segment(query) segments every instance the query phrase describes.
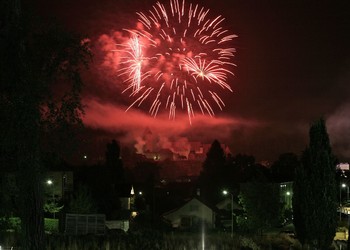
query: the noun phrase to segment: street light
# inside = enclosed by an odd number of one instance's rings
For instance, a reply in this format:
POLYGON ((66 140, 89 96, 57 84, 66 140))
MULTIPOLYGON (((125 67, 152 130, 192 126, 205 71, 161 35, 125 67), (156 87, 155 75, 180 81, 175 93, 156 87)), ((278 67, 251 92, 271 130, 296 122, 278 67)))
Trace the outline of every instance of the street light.
POLYGON ((233 238, 233 194, 230 192, 226 190, 223 190, 223 195, 225 195, 225 196, 229 194, 231 195, 231 238, 233 238))
POLYGON ((46 183, 51 187, 52 197, 53 200, 55 200, 54 197, 54 192, 53 181, 50 179, 48 179, 46 183))
POLYGON ((342 184, 342 188, 345 188, 346 186, 347 190, 347 202, 349 199, 349 186, 347 184, 343 183, 342 184))
POLYGON ((291 197, 291 192, 289 191, 287 191, 286 194, 286 205, 288 209, 291 209, 291 198, 290 195, 291 197))
POLYGON ((342 205, 342 188, 347 188, 347 202, 349 199, 349 186, 347 184, 343 183, 340 185, 339 196, 339 204, 340 202, 339 211, 339 216, 341 222, 342 205))
POLYGON ((53 181, 50 179, 49 178, 46 182, 46 184, 50 187, 51 191, 52 198, 52 202, 49 203, 51 204, 50 207, 52 206, 53 208, 52 212, 51 212, 49 208, 49 212, 54 214, 53 215, 54 220, 55 218, 55 212, 56 214, 55 210, 57 206, 55 198, 53 181))

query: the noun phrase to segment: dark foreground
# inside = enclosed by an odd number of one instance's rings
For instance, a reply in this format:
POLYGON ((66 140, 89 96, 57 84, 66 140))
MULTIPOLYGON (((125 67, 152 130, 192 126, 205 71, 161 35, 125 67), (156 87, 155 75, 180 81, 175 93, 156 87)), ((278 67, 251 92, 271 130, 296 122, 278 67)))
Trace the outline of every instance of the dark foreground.
MULTIPOLYGON (((115 232, 100 236, 96 235, 70 236, 58 234, 47 235, 47 250, 82 250, 86 249, 93 250, 167 250, 201 250, 205 249, 216 250, 249 249, 300 249, 297 240, 294 239, 287 235, 280 234, 256 237, 235 235, 231 238, 229 234, 223 233, 218 234, 186 233, 171 232, 167 233, 163 233, 145 230, 131 233, 115 232)), ((16 250, 21 248, 18 245, 18 236, 14 233, 1 233, 0 242, 3 250, 11 249, 16 250)))

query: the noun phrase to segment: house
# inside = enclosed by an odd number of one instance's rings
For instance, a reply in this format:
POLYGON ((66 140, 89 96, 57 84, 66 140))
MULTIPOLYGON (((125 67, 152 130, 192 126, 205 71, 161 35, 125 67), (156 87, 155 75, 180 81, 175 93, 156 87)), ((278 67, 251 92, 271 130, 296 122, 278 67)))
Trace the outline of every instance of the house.
POLYGON ((191 199, 184 204, 180 207, 176 209, 170 211, 163 214, 163 218, 169 222, 173 228, 182 229, 191 229, 196 227, 200 225, 204 222, 207 228, 215 228, 215 223, 216 209, 211 207, 204 203, 197 197, 191 199))
POLYGON ((119 184, 117 187, 120 203, 121 206, 120 209, 125 210, 129 210, 131 209, 132 199, 134 195, 134 189, 132 185, 128 183, 122 183, 124 184, 119 184))
POLYGON ((226 229, 230 228, 236 219, 236 215, 240 215, 243 213, 243 209, 236 201, 231 199, 231 197, 227 197, 227 198, 221 201, 217 204, 216 203, 216 207, 220 212, 217 216, 217 222, 216 222, 219 227, 221 226, 222 228, 226 229))
POLYGON ((119 198, 120 203, 120 207, 118 210, 120 211, 113 211, 117 213, 106 221, 106 228, 109 230, 122 230, 126 233, 129 229, 130 225, 130 216, 134 217, 138 214, 137 213, 134 206, 135 202, 135 193, 134 188, 131 184, 127 183, 120 183, 114 188, 117 190, 119 198))
POLYGON ((232 210, 234 211, 243 210, 243 209, 236 201, 231 201, 231 198, 229 197, 227 197, 227 198, 218 203, 216 206, 219 210, 222 210, 231 211, 231 202, 232 202, 232 210))

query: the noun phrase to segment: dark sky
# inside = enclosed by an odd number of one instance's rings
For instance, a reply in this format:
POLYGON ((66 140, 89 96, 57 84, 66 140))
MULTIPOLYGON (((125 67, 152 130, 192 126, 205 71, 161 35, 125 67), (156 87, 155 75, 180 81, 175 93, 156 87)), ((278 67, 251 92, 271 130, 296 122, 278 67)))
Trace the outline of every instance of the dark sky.
POLYGON ((174 122, 160 116, 152 119, 145 110, 135 108, 125 113, 129 101, 127 97, 121 94, 121 89, 116 72, 106 65, 107 61, 113 64, 108 57, 108 52, 116 47, 111 37, 123 29, 135 27, 137 22, 136 11, 147 11, 157 1, 123 0, 88 0, 84 1, 72 0, 42 1, 40 8, 50 15, 54 16, 72 30, 84 34, 91 40, 95 57, 89 71, 83 73, 86 86, 84 90, 84 102, 87 106, 84 121, 93 136, 115 137, 125 144, 139 141, 146 127, 162 138, 176 139, 184 136, 190 140, 200 140, 211 143, 215 138, 228 145, 234 154, 241 153, 252 154, 259 160, 275 160, 280 153, 291 152, 298 154, 304 149, 308 142, 308 128, 312 122, 322 116, 326 119, 330 139, 336 154, 341 161, 350 160, 350 103, 348 99, 350 92, 350 1, 336 1, 274 0, 268 1, 238 0, 216 0, 194 1, 210 9, 210 14, 214 16, 221 15, 226 18, 223 25, 239 37, 232 42, 237 51, 233 60, 238 66, 234 69, 235 77, 231 78, 229 83, 234 92, 222 95, 227 106, 213 118, 197 116, 191 124, 179 114, 174 122))

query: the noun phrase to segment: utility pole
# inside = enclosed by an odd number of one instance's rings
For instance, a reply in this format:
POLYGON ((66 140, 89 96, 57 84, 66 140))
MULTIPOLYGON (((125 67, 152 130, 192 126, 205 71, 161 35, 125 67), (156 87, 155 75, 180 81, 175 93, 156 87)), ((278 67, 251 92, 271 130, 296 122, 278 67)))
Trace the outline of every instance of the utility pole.
POLYGON ((223 194, 226 195, 230 194, 231 198, 231 238, 233 238, 233 218, 234 220, 233 215, 233 194, 230 192, 226 190, 223 190, 223 194))

